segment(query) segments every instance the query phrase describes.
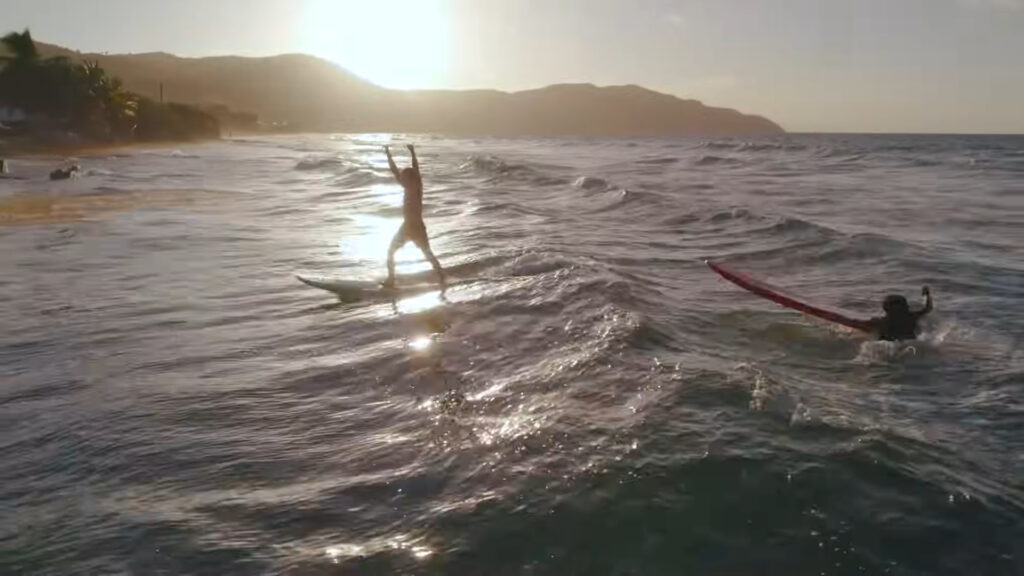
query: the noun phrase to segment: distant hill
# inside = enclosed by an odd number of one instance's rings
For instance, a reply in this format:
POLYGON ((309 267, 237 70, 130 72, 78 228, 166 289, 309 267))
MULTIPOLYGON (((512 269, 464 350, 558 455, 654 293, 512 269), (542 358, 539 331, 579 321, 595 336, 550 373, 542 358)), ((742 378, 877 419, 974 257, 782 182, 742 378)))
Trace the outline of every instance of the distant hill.
POLYGON ((513 93, 485 90, 461 91, 400 91, 378 87, 321 58, 296 54, 257 58, 229 56, 198 58, 183 58, 164 53, 117 55, 79 53, 57 46, 37 43, 44 57, 57 56, 95 60, 111 75, 120 77, 129 90, 156 99, 163 83, 165 100, 207 107, 215 105, 258 114, 264 122, 285 122, 295 130, 336 131, 426 132, 456 135, 601 135, 640 136, 783 133, 783 129, 770 120, 724 108, 709 107, 696 100, 685 100, 636 86, 597 87, 590 84, 566 84, 513 93))

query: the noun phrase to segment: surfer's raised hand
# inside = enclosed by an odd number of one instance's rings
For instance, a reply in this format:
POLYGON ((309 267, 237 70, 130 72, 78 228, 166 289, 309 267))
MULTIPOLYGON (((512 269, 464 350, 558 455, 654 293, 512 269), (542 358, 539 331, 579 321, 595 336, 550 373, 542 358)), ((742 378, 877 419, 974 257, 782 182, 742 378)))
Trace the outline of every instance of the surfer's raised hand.
POLYGON ((411 154, 412 162, 412 166, 418 173, 419 169, 418 161, 417 159, 415 150, 414 145, 410 143, 411 144, 407 144, 407 148, 411 154))
POLYGON ((399 175, 399 171, 397 166, 394 161, 388 145, 385 145, 384 148, 386 154, 389 167, 391 171, 395 178, 400 180, 399 175))
POLYGON ((925 299, 924 308, 915 314, 918 318, 927 314, 933 310, 933 302, 929 287, 924 285, 922 288, 922 295, 925 299))

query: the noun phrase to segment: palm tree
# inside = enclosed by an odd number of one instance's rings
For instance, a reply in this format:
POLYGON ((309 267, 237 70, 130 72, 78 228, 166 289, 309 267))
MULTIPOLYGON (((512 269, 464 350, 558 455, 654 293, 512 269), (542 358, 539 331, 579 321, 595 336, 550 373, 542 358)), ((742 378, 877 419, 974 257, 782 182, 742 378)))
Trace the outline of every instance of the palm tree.
POLYGON ((74 104, 73 123, 75 128, 95 137, 107 137, 109 130, 107 122, 106 104, 108 99, 109 89, 109 80, 105 72, 96 61, 85 60, 75 68, 76 92, 74 104))
POLYGON ((124 89, 123 84, 120 78, 115 77, 110 80, 106 103, 107 119, 114 136, 118 138, 127 138, 132 136, 135 131, 138 106, 138 100, 136 95, 124 89))
POLYGON ((35 69, 39 84, 39 89, 34 96, 38 108, 55 120, 67 121, 72 115, 76 100, 79 98, 78 80, 74 67, 69 59, 64 57, 47 58, 35 69))
POLYGON ((0 102, 26 109, 34 108, 34 96, 40 93, 38 73, 39 55, 30 33, 27 29, 23 33, 12 32, 0 38, 0 42, 7 53, 0 57, 0 102))
POLYGON ((66 57, 42 59, 28 29, 20 33, 14 31, 0 38, 0 105, 9 105, 49 117, 50 121, 93 138, 107 139, 133 138, 139 110, 139 97, 125 89, 120 79, 108 76, 96 61, 85 61, 76 66, 66 57))
POLYGON ((7 66, 13 65, 30 66, 37 64, 40 58, 38 51, 32 38, 29 30, 25 29, 22 33, 12 32, 0 38, 0 44, 2 44, 8 54, 0 57, 0 64, 7 66))
POLYGON ((124 89, 122 81, 118 78, 108 76, 96 61, 85 60, 77 70, 80 90, 77 106, 76 123, 79 128, 96 137, 108 139, 112 137, 130 137, 134 129, 137 107, 137 97, 124 89))

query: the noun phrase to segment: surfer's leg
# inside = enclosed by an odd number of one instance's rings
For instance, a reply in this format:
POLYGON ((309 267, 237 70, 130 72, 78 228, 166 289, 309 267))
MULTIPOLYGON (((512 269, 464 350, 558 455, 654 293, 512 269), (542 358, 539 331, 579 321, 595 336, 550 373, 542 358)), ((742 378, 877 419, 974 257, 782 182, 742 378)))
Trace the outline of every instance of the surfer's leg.
POLYGON ((439 261, 433 253, 431 248, 425 226, 422 223, 410 230, 409 239, 415 243, 429 262, 437 275, 440 286, 444 290, 446 285, 444 273, 439 261))
POLYGON ((443 291, 446 287, 446 279, 441 265, 429 246, 428 244, 425 248, 420 248, 432 266, 438 277, 439 283, 443 291))
POLYGON ((381 284, 389 288, 395 284, 395 266, 394 257, 396 252, 404 245, 407 240, 405 234, 405 227, 404 224, 396 233, 391 242, 388 251, 387 260, 388 278, 381 284))

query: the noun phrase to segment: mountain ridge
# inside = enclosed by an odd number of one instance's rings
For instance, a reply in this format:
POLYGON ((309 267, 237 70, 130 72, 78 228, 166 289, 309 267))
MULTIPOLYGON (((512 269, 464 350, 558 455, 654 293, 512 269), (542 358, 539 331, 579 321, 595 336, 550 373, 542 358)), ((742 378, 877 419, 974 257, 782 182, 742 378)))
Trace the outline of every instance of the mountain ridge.
POLYGON ((782 127, 766 118, 650 90, 638 85, 599 86, 589 83, 563 83, 514 92, 486 89, 462 90, 396 90, 380 87, 327 60, 310 55, 293 53, 261 57, 233 56, 183 57, 163 52, 128 54, 84 53, 40 41, 39 50, 44 57, 62 56, 76 60, 95 60, 112 75, 120 77, 129 90, 158 100, 162 86, 165 100, 206 107, 220 105, 233 110, 258 114, 265 123, 285 124, 295 131, 424 132, 458 135, 525 136, 619 136, 742 135, 784 133, 782 127))

